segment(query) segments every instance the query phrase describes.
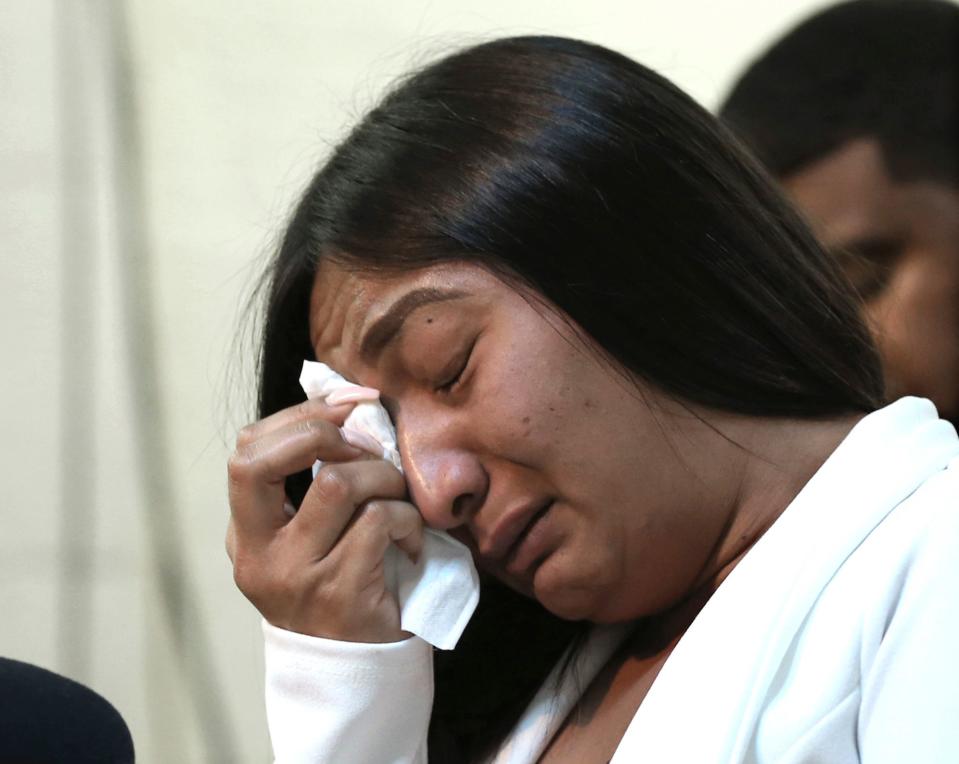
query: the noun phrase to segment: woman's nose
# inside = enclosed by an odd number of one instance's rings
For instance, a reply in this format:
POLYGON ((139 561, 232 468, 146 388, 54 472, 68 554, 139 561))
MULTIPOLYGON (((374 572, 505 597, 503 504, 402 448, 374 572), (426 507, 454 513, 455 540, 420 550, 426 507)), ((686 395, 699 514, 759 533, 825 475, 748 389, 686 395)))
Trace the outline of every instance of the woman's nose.
POLYGON ((460 444, 454 443, 450 433, 431 432, 425 428, 400 427, 398 431, 398 443, 412 501, 420 511, 427 525, 437 529, 448 530, 466 523, 484 501, 488 488, 488 476, 476 455, 460 444))

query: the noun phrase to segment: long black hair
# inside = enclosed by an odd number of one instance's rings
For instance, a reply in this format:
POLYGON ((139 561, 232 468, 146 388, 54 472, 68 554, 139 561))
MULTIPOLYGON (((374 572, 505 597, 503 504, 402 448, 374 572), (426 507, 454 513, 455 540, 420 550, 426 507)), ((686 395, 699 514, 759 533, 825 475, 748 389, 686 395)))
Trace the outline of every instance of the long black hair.
MULTIPOLYGON (((407 270, 450 259, 472 261, 533 288, 564 311, 620 366, 679 399, 755 416, 821 417, 876 409, 884 395, 879 362, 849 286, 772 183, 709 114, 668 81, 626 57, 590 43, 553 37, 520 37, 493 41, 453 54, 403 79, 355 128, 324 163, 301 198, 265 278, 266 301, 260 360, 259 414, 265 416, 303 399, 296 380, 302 359, 311 357, 307 307, 319 260, 332 259, 347 267, 374 271, 407 270)), ((436 693, 430 740, 432 761, 472 760, 502 739, 560 654, 583 632, 583 625, 564 622, 501 586, 484 581, 480 607, 457 650, 436 656, 436 693)), ((298 476, 287 484, 293 501, 300 501, 308 476, 298 476)))

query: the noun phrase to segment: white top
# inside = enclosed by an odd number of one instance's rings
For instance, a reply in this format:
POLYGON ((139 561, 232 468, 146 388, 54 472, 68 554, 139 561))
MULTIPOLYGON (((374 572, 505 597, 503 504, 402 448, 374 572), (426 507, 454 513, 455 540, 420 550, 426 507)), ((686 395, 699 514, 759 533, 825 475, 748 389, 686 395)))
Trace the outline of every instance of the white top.
MULTIPOLYGON (((717 590, 674 649, 629 726, 612 761, 777 763, 959 762, 959 441, 951 425, 938 419, 930 401, 907 397, 863 419, 717 590)), ((265 624, 268 719, 277 762, 397 763, 426 761, 426 732, 433 698, 430 647, 417 638, 388 645, 345 643, 291 634, 265 624)), ((539 693, 493 760, 497 764, 534 763, 576 699, 568 686, 539 693)), ((577 672, 585 685, 616 647, 621 630, 597 629, 580 659, 586 670, 577 672)))

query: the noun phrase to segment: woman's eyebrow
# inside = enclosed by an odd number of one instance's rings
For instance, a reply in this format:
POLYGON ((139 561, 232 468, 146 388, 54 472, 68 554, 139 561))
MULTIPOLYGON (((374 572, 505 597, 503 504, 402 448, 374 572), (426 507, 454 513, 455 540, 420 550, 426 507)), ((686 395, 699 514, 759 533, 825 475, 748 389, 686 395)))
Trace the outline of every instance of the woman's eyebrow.
POLYGON ((411 290, 395 301, 372 325, 360 341, 360 357, 369 364, 379 355, 387 344, 394 340, 401 331, 406 320, 411 313, 425 305, 463 298, 470 294, 466 291, 454 289, 440 289, 427 287, 411 290))

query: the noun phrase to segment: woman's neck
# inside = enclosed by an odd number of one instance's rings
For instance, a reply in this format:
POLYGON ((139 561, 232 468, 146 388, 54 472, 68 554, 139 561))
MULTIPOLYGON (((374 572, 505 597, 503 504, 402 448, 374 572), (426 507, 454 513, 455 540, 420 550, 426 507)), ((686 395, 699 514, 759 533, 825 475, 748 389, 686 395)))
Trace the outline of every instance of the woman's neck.
POLYGON ((700 467, 696 472, 704 472, 702 481, 724 505, 713 510, 726 512, 726 522, 710 553, 684 598, 668 610, 650 619, 650 626, 656 624, 665 644, 683 633, 706 602, 751 548, 776 521, 806 484, 825 462, 863 415, 854 414, 822 420, 762 419, 732 415, 702 417, 703 428, 700 467))

